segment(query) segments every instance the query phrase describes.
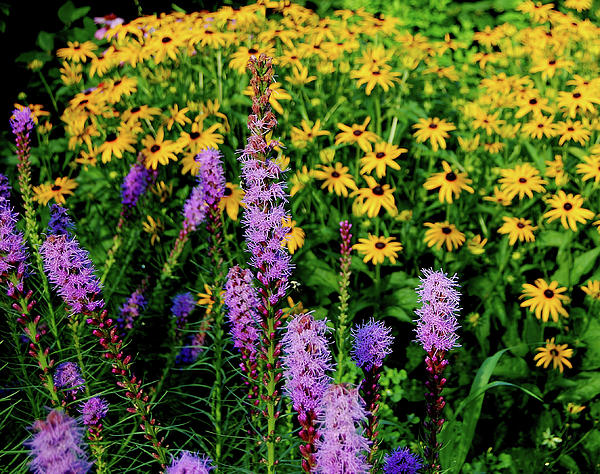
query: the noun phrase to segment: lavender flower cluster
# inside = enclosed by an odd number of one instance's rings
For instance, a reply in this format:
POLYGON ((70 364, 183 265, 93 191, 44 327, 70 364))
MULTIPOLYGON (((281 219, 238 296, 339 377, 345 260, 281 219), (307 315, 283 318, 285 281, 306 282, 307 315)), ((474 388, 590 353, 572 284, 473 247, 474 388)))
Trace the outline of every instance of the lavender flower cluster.
POLYGON ((122 214, 125 216, 136 206, 139 199, 146 190, 149 185, 155 180, 158 174, 158 170, 150 170, 143 165, 143 156, 141 161, 139 160, 132 165, 122 184, 122 190, 121 192, 123 209, 122 214))
POLYGON ((16 291, 23 292, 23 278, 27 275, 28 267, 26 262, 28 254, 23 234, 16 230, 17 218, 17 214, 11 209, 9 201, 0 197, 0 280, 6 278, 9 273, 16 272, 18 282, 15 288, 13 281, 8 281, 8 294, 11 295, 16 291))
POLYGON ((381 367, 384 358, 392 352, 391 345, 394 339, 390 334, 391 329, 385 326, 383 322, 372 319, 351 331, 354 342, 352 352, 352 357, 358 367, 362 368, 366 371, 370 371, 374 367, 381 367))

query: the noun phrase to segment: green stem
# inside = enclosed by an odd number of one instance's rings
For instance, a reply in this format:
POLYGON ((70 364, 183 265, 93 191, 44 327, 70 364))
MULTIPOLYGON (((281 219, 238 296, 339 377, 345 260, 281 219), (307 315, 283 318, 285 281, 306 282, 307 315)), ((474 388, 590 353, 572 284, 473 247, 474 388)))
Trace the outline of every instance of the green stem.
POLYGON ((39 71, 38 69, 39 76, 46 91, 49 95, 54 109, 58 115, 59 111, 58 106, 53 93, 48 84, 43 74, 41 68, 39 71))

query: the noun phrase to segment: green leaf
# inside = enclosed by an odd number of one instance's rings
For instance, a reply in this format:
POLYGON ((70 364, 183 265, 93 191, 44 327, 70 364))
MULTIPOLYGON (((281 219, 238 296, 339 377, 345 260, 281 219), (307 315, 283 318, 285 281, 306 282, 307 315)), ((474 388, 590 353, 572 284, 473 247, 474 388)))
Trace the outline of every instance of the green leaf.
POLYGON ((569 237, 566 232, 552 231, 545 231, 540 233, 538 238, 536 242, 539 246, 544 247, 561 247, 569 242, 569 237))
POLYGON ((44 31, 40 31, 37 38, 37 45, 43 50, 47 52, 51 52, 54 48, 54 39, 55 35, 44 31))
POLYGON ((600 247, 598 247, 581 254, 574 259, 571 271, 571 277, 570 281, 571 285, 575 285, 581 282, 581 277, 591 271, 595 267, 595 263, 597 259, 600 254, 600 247))
POLYGON ((386 306, 383 315, 393 317, 400 321, 405 322, 412 323, 413 319, 406 310, 399 306, 386 306))
POLYGON ((596 319, 592 319, 581 338, 586 344, 587 348, 580 368, 583 370, 592 370, 600 368, 600 322, 596 319))
POLYGON ((557 396, 556 400, 559 401, 579 403, 586 403, 595 397, 600 393, 600 372, 580 372, 575 378, 569 379, 574 385, 572 389, 564 390, 557 396))
POLYGON ((65 25, 69 25, 71 22, 71 16, 75 10, 75 7, 71 0, 69 0, 59 8, 57 13, 59 18, 65 25))

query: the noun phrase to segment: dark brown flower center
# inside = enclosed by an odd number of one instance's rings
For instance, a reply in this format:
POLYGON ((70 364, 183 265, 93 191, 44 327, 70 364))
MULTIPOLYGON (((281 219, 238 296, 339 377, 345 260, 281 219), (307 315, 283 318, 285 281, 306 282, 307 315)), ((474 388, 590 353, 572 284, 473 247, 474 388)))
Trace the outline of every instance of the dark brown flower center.
POLYGON ((136 106, 131 109, 131 113, 134 114, 138 113, 141 109, 140 106, 136 106))
POLYGON ((444 226, 446 227, 442 227, 442 233, 446 234, 447 235, 451 234, 452 230, 450 227, 444 226))
POLYGON ((384 190, 383 189, 379 184, 372 189, 373 194, 380 196, 384 194, 384 190))
POLYGON ((581 94, 579 92, 575 92, 572 96, 573 96, 573 98, 577 99, 581 97, 581 94))
POLYGON ((339 178, 340 176, 340 175, 337 171, 333 171, 331 174, 332 177, 335 178, 339 178))
POLYGON ((573 207, 573 205, 571 203, 567 202, 563 205, 563 209, 567 211, 570 211, 573 207))
POLYGON ((537 103, 537 99, 533 98, 529 100, 529 104, 532 105, 538 104, 537 103))
POLYGON ((120 79, 114 82, 114 86, 119 86, 122 82, 122 80, 120 79))
POLYGON ((158 152, 160 149, 160 145, 154 144, 156 145, 153 145, 150 149, 151 152, 154 153, 158 152))
POLYGON ((117 135, 114 133, 109 133, 107 136, 106 141, 109 142, 113 142, 117 139, 117 135))
POLYGON ((382 73, 379 71, 373 71, 372 74, 376 76, 380 75, 382 73))
POLYGON ((429 126, 429 128, 434 129, 435 129, 439 126, 437 124, 433 123, 432 122, 429 126))
POLYGON ((451 182, 456 180, 457 178, 456 174, 452 171, 446 174, 446 180, 451 182))
POLYGON ((572 132, 574 131, 574 128, 573 127, 569 127, 568 126, 567 131, 572 132))
POLYGON ((354 130, 353 133, 353 135, 358 137, 358 136, 362 135, 363 131, 361 130, 354 130))
POLYGON ((527 179, 523 177, 520 177, 518 181, 523 184, 527 182, 527 179))
POLYGON ((539 128, 543 128, 544 126, 544 124, 542 123, 538 123, 537 127, 539 128))
POLYGON ((522 222, 518 222, 516 225, 519 229, 523 229, 525 226, 522 222))
POLYGON ((172 41, 172 38, 171 38, 167 36, 167 37, 162 38, 162 40, 161 40, 163 44, 164 44, 168 43, 172 41))
POLYGON ((385 153, 383 152, 377 152, 379 153, 375 153, 377 154, 375 155, 377 159, 380 159, 385 157, 385 153))
POLYGON ((559 354, 557 350, 555 349, 551 349, 549 352, 551 356, 551 357, 556 358, 560 355, 559 354))
POLYGON ((551 289, 547 289, 543 291, 545 292, 543 293, 546 298, 550 299, 554 297, 554 293, 551 289))
POLYGON ((224 191, 224 196, 231 196, 233 191, 232 190, 231 188, 227 187, 226 187, 224 191))
POLYGON ((51 190, 56 192, 57 191, 61 190, 63 188, 60 185, 56 184, 53 186, 52 186, 51 190))
POLYGON ((375 244, 375 248, 379 249, 380 250, 384 249, 386 245, 386 244, 382 242, 378 242, 376 243, 375 244))
POLYGON ((253 55, 259 52, 258 51, 258 50, 254 48, 250 48, 248 51, 249 54, 253 55))
POLYGON ((552 59, 554 60, 550 60, 548 64, 552 66, 556 64, 556 60, 552 59))
POLYGON ((190 133, 190 137, 192 140, 196 140, 200 135, 200 133, 198 132, 192 132, 190 133))

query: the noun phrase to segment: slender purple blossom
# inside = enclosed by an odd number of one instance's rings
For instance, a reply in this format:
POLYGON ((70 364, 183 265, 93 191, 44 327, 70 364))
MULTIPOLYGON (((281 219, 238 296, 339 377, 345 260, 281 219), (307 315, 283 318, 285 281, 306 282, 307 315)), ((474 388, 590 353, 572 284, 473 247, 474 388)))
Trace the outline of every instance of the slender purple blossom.
POLYGON ((149 186, 156 178, 157 174, 157 170, 150 170, 145 167, 143 162, 138 161, 132 165, 122 184, 121 189, 122 204, 123 208, 122 214, 126 216, 137 204, 138 200, 142 196, 149 186))
POLYGON ((69 217, 67 209, 58 204, 53 204, 50 209, 50 219, 48 225, 48 230, 50 234, 57 235, 65 235, 70 236, 75 227, 74 223, 69 217))
POLYGON ((0 280, 7 279, 8 287, 7 295, 14 296, 16 291, 24 293, 23 280, 28 274, 28 266, 26 262, 28 255, 24 237, 22 233, 17 231, 16 227, 18 216, 11 208, 8 200, 0 198, 0 280), (9 274, 15 273, 16 277, 15 281, 9 277, 9 274))
POLYGON ((223 196, 225 191, 226 183, 221 154, 217 149, 209 148, 201 151, 194 159, 200 166, 200 172, 201 180, 204 182, 206 195, 205 198, 206 204, 210 207, 216 207, 223 196))
POLYGON ((76 398, 77 392, 81 392, 85 391, 85 381, 81 375, 79 366, 73 362, 63 362, 56 367, 53 378, 55 387, 63 390, 73 398, 76 398))
POLYGON ((99 425, 100 421, 105 417, 108 411, 109 405, 107 401, 100 397, 92 397, 80 405, 80 412, 82 415, 82 421, 85 426, 94 426, 99 425))
POLYGON ((184 220, 183 227, 183 233, 186 234, 193 231, 205 220, 208 209, 206 202, 206 188, 203 181, 199 180, 195 187, 191 191, 190 195, 184 204, 183 211, 184 220))
POLYGON ((382 321, 376 321, 372 319, 362 325, 357 327, 351 331, 353 342, 352 357, 358 367, 362 368, 368 371, 374 367, 380 367, 385 357, 392 352, 391 346, 394 339, 390 334, 391 328, 386 327, 382 321))
POLYGON ((405 447, 406 448, 397 448, 385 456, 383 468, 384 474, 416 474, 422 467, 421 459, 416 455, 411 452, 409 448, 405 447))
POLYGON ((28 136, 30 132, 34 129, 35 125, 31 111, 28 107, 26 107, 19 109, 17 108, 13 110, 13 114, 9 122, 13 133, 17 136, 22 135, 28 136))
POLYGON ((32 471, 39 474, 62 473, 82 474, 88 472, 93 464, 88 461, 84 450, 83 431, 82 427, 78 426, 76 420, 70 417, 60 410, 52 410, 45 421, 39 420, 34 423, 33 428, 36 432, 31 440, 25 442, 25 446, 29 448, 32 459, 30 466, 32 471))
POLYGON ((173 297, 171 311, 176 320, 177 327, 180 331, 184 329, 187 323, 188 316, 196 306, 196 302, 193 296, 190 292, 183 292, 185 293, 180 293, 173 297))
POLYGON ((191 453, 187 451, 183 451, 178 457, 173 459, 171 466, 167 467, 166 474, 207 474, 214 469, 209 458, 203 455, 199 456, 191 453))
POLYGON ((143 294, 144 289, 142 287, 135 290, 121 307, 120 310, 120 316, 117 321, 120 328, 129 330, 133 329, 134 320, 139 316, 141 311, 146 308, 147 301, 143 294))
POLYGON ((11 187, 8 178, 4 174, 0 173, 0 198, 3 198, 7 200, 10 200, 10 192, 12 188, 11 187))
POLYGON ((422 306, 415 313, 420 317, 416 321, 416 338, 427 352, 433 350, 446 351, 459 346, 456 332, 459 327, 456 317, 459 311, 460 292, 456 289, 458 285, 456 275, 449 277, 442 270, 436 271, 425 269, 421 271, 426 276, 421 278, 421 285, 416 289, 422 306))
POLYGON ((357 388, 351 388, 343 384, 331 384, 324 394, 318 416, 322 438, 316 442, 317 449, 316 456, 317 467, 315 472, 322 474, 345 474, 349 473, 358 474, 369 473, 370 466, 366 461, 366 454, 369 448, 368 441, 357 431, 357 427, 361 425, 366 416, 362 401, 359 397, 357 388))

